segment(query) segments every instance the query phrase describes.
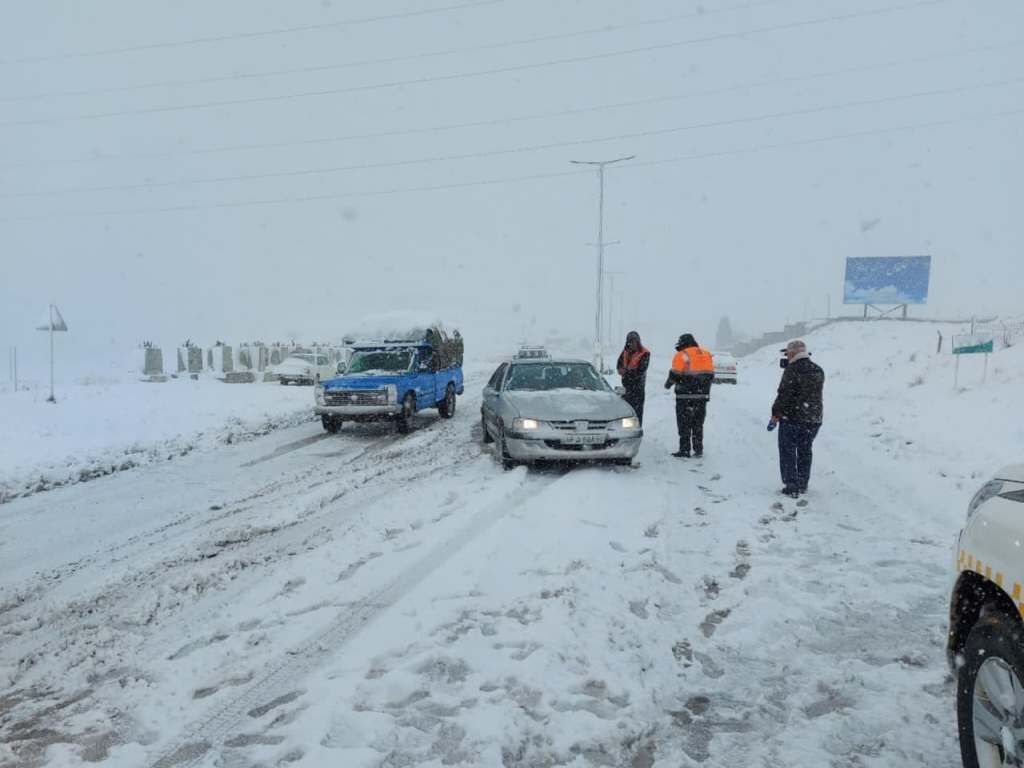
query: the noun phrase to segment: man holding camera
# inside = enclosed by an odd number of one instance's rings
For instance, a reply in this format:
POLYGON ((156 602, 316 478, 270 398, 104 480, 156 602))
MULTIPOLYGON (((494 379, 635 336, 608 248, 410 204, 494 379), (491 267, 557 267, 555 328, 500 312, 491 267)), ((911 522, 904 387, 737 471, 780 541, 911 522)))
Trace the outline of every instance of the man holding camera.
POLYGON ((822 369, 811 361, 804 341, 796 340, 790 342, 782 352, 786 356, 779 362, 784 371, 772 409, 770 428, 778 427, 778 441, 781 473, 784 486, 781 493, 794 498, 807 491, 813 458, 812 446, 823 421, 823 390, 825 375, 822 369))

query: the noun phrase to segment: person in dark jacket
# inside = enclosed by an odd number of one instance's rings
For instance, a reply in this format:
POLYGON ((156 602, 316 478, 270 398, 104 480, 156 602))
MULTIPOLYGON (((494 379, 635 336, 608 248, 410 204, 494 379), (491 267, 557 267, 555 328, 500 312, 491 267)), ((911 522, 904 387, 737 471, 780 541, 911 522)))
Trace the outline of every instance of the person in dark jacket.
POLYGON ((797 340, 789 343, 783 351, 787 362, 772 409, 772 422, 778 425, 778 440, 781 476, 784 486, 781 492, 794 498, 808 490, 813 455, 812 446, 823 422, 823 389, 825 378, 824 370, 811 361, 805 342, 797 340))
POLYGON ((617 368, 625 391, 624 398, 633 408, 641 424, 643 423, 646 378, 650 360, 650 352, 642 345, 640 336, 636 331, 632 331, 627 334, 624 348, 618 359, 617 368))
POLYGON ((680 336, 675 347, 676 351, 665 386, 666 390, 675 385, 677 427, 680 441, 679 450, 671 455, 677 457, 688 457, 692 455, 700 458, 703 454, 703 428, 714 375, 714 365, 711 353, 700 347, 692 334, 687 333, 680 336))

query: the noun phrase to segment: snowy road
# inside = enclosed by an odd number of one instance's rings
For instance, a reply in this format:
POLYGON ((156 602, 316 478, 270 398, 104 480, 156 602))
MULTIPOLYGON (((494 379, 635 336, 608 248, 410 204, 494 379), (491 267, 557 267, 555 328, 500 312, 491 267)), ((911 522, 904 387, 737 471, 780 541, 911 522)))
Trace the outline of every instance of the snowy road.
POLYGON ((778 370, 766 356, 752 361, 740 387, 716 387, 708 424, 708 456, 687 464, 667 456, 674 443, 673 402, 652 372, 645 443, 636 469, 502 470, 478 439, 479 380, 470 381, 451 422, 426 417, 413 435, 399 438, 383 427, 355 427, 328 438, 314 424, 285 430, 251 442, 15 501, 1 509, 3 588, 0 598, 0 757, 16 765, 177 765, 814 766, 958 765, 950 686, 943 660, 949 546, 975 479, 940 445, 902 380, 892 397, 871 399, 836 376, 808 507, 778 504, 774 442, 763 426, 778 370))

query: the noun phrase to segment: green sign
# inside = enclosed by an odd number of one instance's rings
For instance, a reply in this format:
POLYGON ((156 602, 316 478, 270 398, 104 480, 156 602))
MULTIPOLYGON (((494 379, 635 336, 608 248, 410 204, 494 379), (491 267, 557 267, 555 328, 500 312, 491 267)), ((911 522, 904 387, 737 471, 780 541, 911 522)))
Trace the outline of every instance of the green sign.
POLYGON ((969 354, 989 354, 994 352, 994 337, 990 334, 966 334, 962 335, 957 335, 952 337, 952 351, 954 355, 969 354))

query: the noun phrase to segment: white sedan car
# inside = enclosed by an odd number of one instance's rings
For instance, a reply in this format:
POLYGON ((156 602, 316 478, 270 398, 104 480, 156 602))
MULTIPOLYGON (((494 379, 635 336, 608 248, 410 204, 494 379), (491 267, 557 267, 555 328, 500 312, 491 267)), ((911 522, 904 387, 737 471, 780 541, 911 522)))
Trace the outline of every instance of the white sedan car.
POLYGON ((503 364, 494 372, 483 393, 481 434, 484 443, 494 442, 504 467, 511 468, 518 464, 548 461, 563 462, 608 462, 629 466, 639 449, 643 431, 632 407, 622 399, 588 361, 562 360, 545 358, 516 359, 503 364))
POLYGON ((281 385, 292 384, 312 384, 318 381, 330 379, 338 375, 339 371, 338 367, 331 364, 327 355, 320 353, 298 353, 290 356, 273 369, 281 385))
POLYGON ((715 352, 713 356, 714 363, 715 383, 724 383, 737 384, 738 376, 738 364, 736 359, 732 354, 721 352, 715 352))
POLYGON ((966 768, 991 768, 1024 765, 1024 595, 1024 463, 1004 468, 978 491, 968 507, 966 523, 958 535, 954 555, 955 581, 951 598, 947 653, 957 678, 957 710, 962 760, 966 768))

